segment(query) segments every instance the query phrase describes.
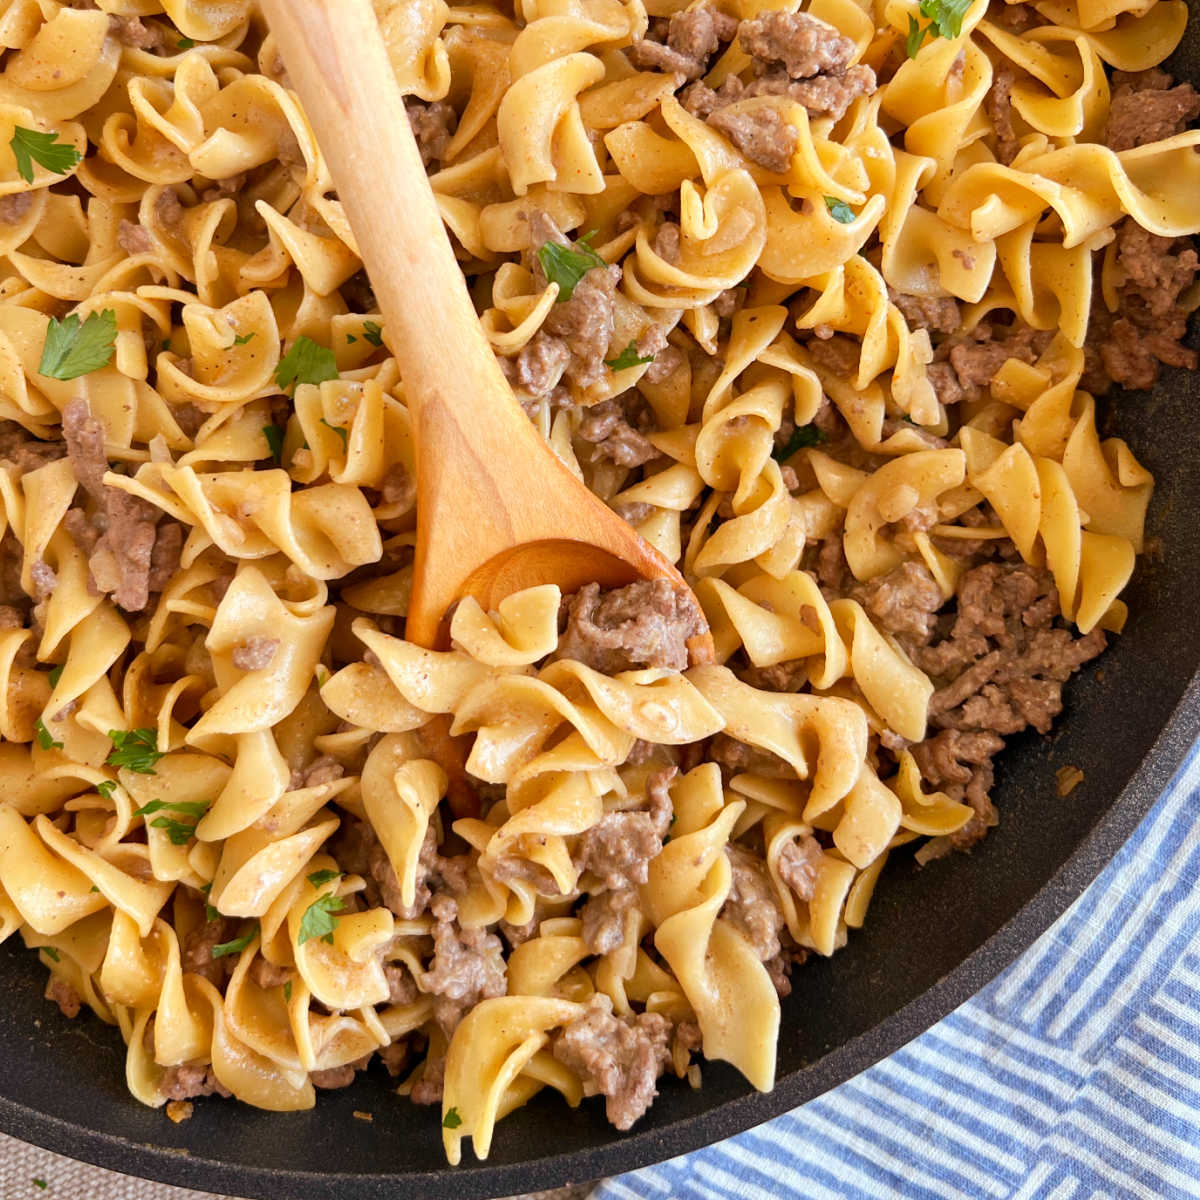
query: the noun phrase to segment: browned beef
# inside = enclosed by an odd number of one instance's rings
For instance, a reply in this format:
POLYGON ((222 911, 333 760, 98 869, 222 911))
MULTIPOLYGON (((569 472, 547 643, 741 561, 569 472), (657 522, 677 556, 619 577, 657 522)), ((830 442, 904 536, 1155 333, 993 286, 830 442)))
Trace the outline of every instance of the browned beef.
POLYGON ((45 992, 45 998, 55 1002, 63 1016, 73 1020, 79 1015, 82 1005, 81 997, 67 981, 55 975, 51 975, 45 992))
POLYGON ((161 514, 154 506, 121 490, 104 485, 103 476, 108 468, 102 424, 91 415, 85 400, 76 399, 64 408, 62 427, 71 463, 77 479, 95 506, 90 516, 82 509, 72 509, 64 525, 89 558, 92 581, 100 592, 110 595, 119 606, 130 612, 141 612, 149 603, 158 524, 161 514))
POLYGON ((421 1105, 431 1105, 441 1103, 443 1095, 445 1066, 445 1056, 438 1055, 426 1058, 421 1078, 414 1084, 409 1098, 415 1103, 421 1105))
POLYGON ((158 24, 147 26, 138 16, 125 16, 109 15, 110 30, 123 45, 136 49, 152 51, 164 44, 164 34, 162 28, 158 24))
POLYGON ((131 256, 152 253, 154 246, 150 233, 143 226, 123 219, 118 226, 117 240, 119 244, 126 253, 131 256))
POLYGON ((1157 381, 1161 364, 1196 369, 1197 352, 1180 344, 1186 335, 1190 309, 1185 295, 1195 279, 1200 262, 1191 239, 1171 239, 1153 235, 1127 217, 1117 228, 1117 263, 1126 277, 1118 288, 1118 311, 1111 315, 1098 298, 1094 305, 1088 333, 1088 369, 1082 385, 1096 392, 1105 392, 1113 381, 1131 389, 1151 388, 1157 381))
POLYGON ((622 396, 595 404, 584 410, 576 432, 579 439, 587 445, 586 454, 594 461, 608 460, 619 466, 630 468, 641 466, 659 457, 659 451, 631 421, 631 417, 648 430, 651 418, 647 406, 637 404, 641 397, 636 393, 627 393, 622 396))
POLYGON ((569 347, 562 340, 539 331, 521 350, 515 358, 500 359, 501 366, 512 385, 529 396, 536 399, 549 395, 560 381, 571 358, 569 347))
POLYGON ((219 1082, 210 1064, 185 1064, 166 1068, 158 1086, 159 1093, 166 1099, 172 1101, 181 1101, 214 1095, 230 1098, 231 1093, 219 1082))
MULTIPOLYGON (((199 925, 185 938, 182 947, 182 971, 198 974, 219 988, 223 985, 238 961, 238 955, 228 955, 214 959, 211 954, 214 947, 234 940, 238 935, 240 922, 234 918, 218 917, 199 925)), ((187 1099, 187 1095, 170 1098, 187 1099)))
POLYGON ((367 883, 365 898, 372 905, 382 904, 403 920, 412 920, 422 915, 428 908, 435 889, 445 889, 460 895, 466 888, 464 859, 444 858, 439 854, 436 831, 431 825, 422 844, 418 862, 414 903, 410 907, 403 903, 400 886, 385 849, 368 822, 352 819, 345 822, 334 845, 334 853, 345 870, 363 876, 367 883))
POLYGON ((668 262, 673 264, 678 262, 681 250, 681 228, 675 221, 666 221, 656 230, 652 243, 653 248, 658 255, 668 262))
POLYGON ((1006 165, 1012 162, 1020 146, 1012 121, 1011 89, 1018 77, 1017 73, 1005 60, 994 71, 992 84, 985 98, 984 107, 993 127, 995 139, 994 149, 998 160, 1006 165))
POLYGON ((890 299, 900 310, 910 328, 921 328, 944 333, 955 333, 961 326, 961 312, 957 301, 953 296, 929 297, 893 291, 889 286, 888 293, 890 299))
POLYGON ((802 690, 808 681, 808 669, 803 659, 778 663, 765 667, 746 667, 737 672, 740 679, 751 686, 764 690, 780 693, 794 693, 802 690))
POLYGON ((264 669, 273 662, 280 643, 280 639, 261 635, 255 635, 238 644, 232 652, 232 662, 239 670, 250 671, 264 669))
POLYGON ((442 101, 427 103, 413 97, 406 97, 405 105, 410 124, 420 152, 423 165, 427 168, 439 166, 457 125, 457 113, 450 105, 442 101))
POLYGON ((400 1040, 380 1049, 377 1053, 380 1060, 393 1077, 400 1075, 406 1068, 409 1062, 411 1050, 407 1040, 400 1040))
POLYGON ((666 26, 664 43, 661 23, 656 21, 651 27, 646 38, 630 47, 630 55, 635 65, 643 69, 659 70, 680 75, 687 79, 697 79, 706 72, 709 57, 724 43, 731 41, 738 29, 737 19, 715 8, 702 6, 672 14, 666 26))
POLYGON ((1037 11, 1023 3, 1013 3, 1002 0, 993 0, 989 5, 988 17, 1004 28, 1015 33, 1020 33, 1042 22, 1043 20, 1037 11))
POLYGON ((289 780, 289 790, 297 790, 303 788, 316 787, 342 778, 345 773, 344 767, 329 755, 320 755, 305 767, 294 770, 289 780))
POLYGON ((773 753, 737 740, 726 733, 722 732, 715 735, 708 743, 707 759, 716 763, 721 767, 723 776, 726 780, 737 774, 752 773, 774 778, 795 778, 795 771, 786 761, 773 753))
POLYGON ((1019 322, 1006 326, 982 322, 972 330, 955 333, 941 341, 935 350, 934 361, 928 369, 929 377, 946 404, 965 398, 976 398, 1000 369, 1011 357, 1026 363, 1034 363, 1053 337, 1052 331, 1035 330, 1019 322), (938 381, 937 373, 947 363, 955 375, 949 387, 945 380, 938 381))
POLYGON ((672 805, 668 786, 679 770, 672 765, 656 770, 648 779, 644 811, 616 811, 605 814, 598 823, 580 836, 574 860, 581 871, 588 870, 599 877, 607 889, 622 890, 647 881, 649 863, 660 851, 672 817, 672 805))
POLYGON ((589 1001, 586 1011, 563 1028, 552 1043, 554 1056, 582 1079, 588 1088, 605 1096, 607 1118, 618 1130, 627 1130, 643 1115, 657 1094, 656 1082, 669 1060, 670 1022, 660 1014, 646 1013, 628 1017, 615 1017, 608 996, 596 995, 589 1001))
POLYGON ((998 815, 988 796, 994 779, 993 757, 1004 745, 1002 738, 993 733, 983 732, 966 733, 956 730, 946 730, 910 748, 924 777, 935 788, 944 791, 952 800, 968 802, 974 811, 972 819, 951 837, 951 843, 958 849, 968 849, 984 837, 989 829, 998 824, 998 815))
POLYGON ((434 956, 420 983, 424 991, 435 996, 435 1018, 449 1037, 460 1020, 475 1004, 484 999, 504 995, 507 988, 506 966, 501 939, 482 928, 465 930, 459 925, 457 903, 450 895, 440 894, 433 898, 430 907, 436 922, 433 929, 434 956))
POLYGON ((818 870, 823 854, 821 844, 811 835, 804 835, 785 843, 781 849, 778 860, 779 875, 801 900, 807 901, 812 899, 818 870))
POLYGON ((780 174, 789 170, 797 142, 797 131, 773 108, 757 108, 745 111, 722 108, 713 113, 708 122, 715 129, 727 136, 744 157, 769 171, 780 174))
POLYGON ((1104 141, 1112 150, 1121 151, 1171 137, 1183 131, 1190 122, 1200 116, 1200 96, 1189 82, 1174 87, 1171 76, 1156 68, 1145 71, 1132 73, 1118 71, 1113 74, 1113 89, 1104 141))
POLYGON ((679 96, 686 110, 703 119, 708 119, 722 108, 738 100, 762 96, 785 96, 804 106, 811 116, 829 115, 839 121, 852 102, 859 96, 872 94, 876 88, 876 80, 872 68, 859 64, 842 74, 822 74, 800 80, 793 80, 782 67, 769 69, 746 85, 736 76, 729 76, 715 92, 700 80, 688 86, 679 96))
POLYGON ((384 967, 384 975, 389 987, 388 1003, 394 1005, 407 1005, 412 1003, 418 998, 419 992, 416 982, 407 967, 399 963, 387 963, 384 967))
POLYGON ((580 910, 582 925, 582 935, 591 953, 599 955, 608 953, 620 946, 624 938, 628 912, 637 906, 638 894, 634 888, 630 887, 606 891, 589 899, 580 910))
POLYGON ((907 561, 894 569, 852 589, 851 596, 859 601, 877 626, 887 632, 926 642, 933 631, 935 615, 944 603, 940 587, 923 563, 907 561))
POLYGON ((570 381, 583 389, 604 378, 607 372, 605 361, 609 354, 614 325, 614 307, 615 289, 620 280, 620 267, 613 266, 605 268, 597 267, 590 270, 574 288, 570 299, 554 305, 539 332, 561 339, 571 354, 564 374, 570 381))
POLYGON ((19 223, 27 214, 33 203, 35 193, 31 191, 10 194, 0 198, 0 223, 10 225, 19 223))
POLYGON ((743 21, 738 30, 739 45, 756 61, 757 73, 762 73, 766 64, 781 64, 792 79, 804 79, 820 74, 842 74, 847 70, 855 50, 854 42, 840 34, 834 27, 806 13, 777 11, 767 11, 756 19, 743 21))
POLYGON ((651 667, 683 670, 688 664, 688 639, 701 633, 705 627, 703 616, 692 594, 677 588, 670 580, 660 579, 638 581, 625 587, 602 593, 597 584, 589 584, 567 600, 567 626, 559 641, 557 658, 578 660, 605 674, 651 667))
POLYGON ((416 481, 403 462, 397 461, 390 467, 381 483, 380 491, 382 499, 386 504, 399 506, 405 509, 411 508, 416 498, 416 481))
POLYGON ((62 458, 67 452, 65 443, 57 441, 43 441, 36 438, 20 425, 13 421, 3 420, 0 424, 0 460, 10 463, 21 473, 32 471, 62 458))
POLYGON ((784 925, 784 919, 762 858, 736 843, 725 846, 731 867, 731 883, 728 897, 720 914, 743 933, 760 959, 764 962, 779 954, 781 948, 780 935, 784 925))
POLYGON ((258 956, 254 960, 250 969, 250 976, 257 986, 265 990, 283 986, 294 978, 295 972, 291 968, 278 966, 269 962, 264 958, 258 956))
POLYGON ((315 1088, 323 1090, 337 1090, 350 1086, 354 1082, 356 1075, 355 1067, 351 1063, 338 1067, 310 1072, 310 1080, 315 1088))

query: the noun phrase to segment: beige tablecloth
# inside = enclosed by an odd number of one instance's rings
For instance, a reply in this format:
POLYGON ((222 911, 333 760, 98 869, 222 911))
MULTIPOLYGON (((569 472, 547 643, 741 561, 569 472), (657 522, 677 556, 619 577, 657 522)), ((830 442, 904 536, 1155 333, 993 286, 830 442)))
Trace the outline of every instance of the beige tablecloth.
MULTIPOLYGON (((0 1135, 0 1200, 217 1200, 212 1195, 131 1178, 75 1162, 0 1135)), ((579 1185, 527 1197, 523 1200, 583 1200, 591 1187, 579 1185)), ((223 1200, 240 1200, 234 1196, 223 1200)))

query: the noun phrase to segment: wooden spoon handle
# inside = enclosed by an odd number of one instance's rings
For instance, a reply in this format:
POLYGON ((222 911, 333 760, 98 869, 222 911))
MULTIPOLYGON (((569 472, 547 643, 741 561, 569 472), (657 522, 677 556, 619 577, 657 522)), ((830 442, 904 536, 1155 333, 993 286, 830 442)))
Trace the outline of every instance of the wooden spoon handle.
MULTIPOLYGON (((290 76, 332 172, 386 323, 389 347, 396 355, 415 422, 420 426, 420 407, 435 398, 454 409, 468 399, 504 395, 509 389, 483 333, 449 241, 416 144, 370 0, 263 0, 263 7, 290 76), (453 388, 444 387, 448 374, 456 377, 453 388)), ((470 413, 455 414, 469 421, 470 413)))

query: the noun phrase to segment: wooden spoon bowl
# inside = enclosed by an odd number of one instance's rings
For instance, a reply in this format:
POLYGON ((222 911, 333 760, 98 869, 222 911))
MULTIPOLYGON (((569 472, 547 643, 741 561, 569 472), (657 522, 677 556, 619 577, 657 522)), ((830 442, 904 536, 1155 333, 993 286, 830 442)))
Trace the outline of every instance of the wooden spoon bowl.
MULTIPOLYGON (((551 451, 517 404, 482 331, 425 172, 370 0, 264 0, 263 6, 289 74, 327 160, 383 315, 388 344, 398 363, 413 424, 417 458, 418 528, 414 581, 405 633, 410 640, 433 647, 444 637, 444 616, 459 598, 471 594, 488 610, 517 589, 553 582, 569 593, 588 581, 616 587, 640 579, 666 578, 683 591, 687 586, 675 567, 584 486, 551 451)), ((694 662, 713 660, 712 636, 706 631, 688 643, 694 662)))

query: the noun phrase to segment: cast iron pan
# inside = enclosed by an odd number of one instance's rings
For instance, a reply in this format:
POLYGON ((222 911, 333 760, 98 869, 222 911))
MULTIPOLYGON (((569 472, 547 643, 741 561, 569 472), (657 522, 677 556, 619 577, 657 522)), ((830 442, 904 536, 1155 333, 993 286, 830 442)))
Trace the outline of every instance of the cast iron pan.
MULTIPOLYGON (((1035 940, 1104 867, 1154 802, 1200 732, 1200 481, 1200 387, 1195 376, 1172 370, 1152 395, 1134 394, 1112 404, 1105 433, 1123 435, 1158 479, 1149 532, 1161 539, 1162 557, 1143 561, 1127 594, 1131 612, 1128 631, 1069 686, 1066 711, 1053 735, 1017 737, 1000 758, 995 793, 1002 821, 974 853, 941 859, 922 870, 900 855, 885 871, 865 925, 832 960, 811 960, 795 973, 793 994, 784 1002, 777 1088, 758 1095, 726 1064, 704 1064, 700 1091, 666 1078, 659 1099, 631 1134, 619 1135, 605 1123, 600 1099, 571 1110, 553 1092, 501 1121, 488 1163, 446 1167, 437 1112, 395 1097, 385 1073, 361 1075, 353 1088, 322 1095, 312 1112, 281 1116, 218 1100, 199 1101, 192 1119, 177 1126, 126 1093, 119 1034, 89 1016, 68 1022, 42 996, 46 972, 15 938, 0 950, 0 1128, 17 1138, 109 1168, 191 1188, 265 1200, 374 1200, 401 1194, 453 1200, 506 1196, 627 1171, 726 1138, 814 1098, 891 1053, 970 997, 1035 940), (1065 764, 1083 768, 1086 780, 1066 799, 1056 797, 1054 771, 1065 764), (373 1124, 354 1118, 355 1110, 373 1113, 373 1124)), ((1169 67, 1178 78, 1200 80, 1200 29, 1196 25, 1169 67)))

